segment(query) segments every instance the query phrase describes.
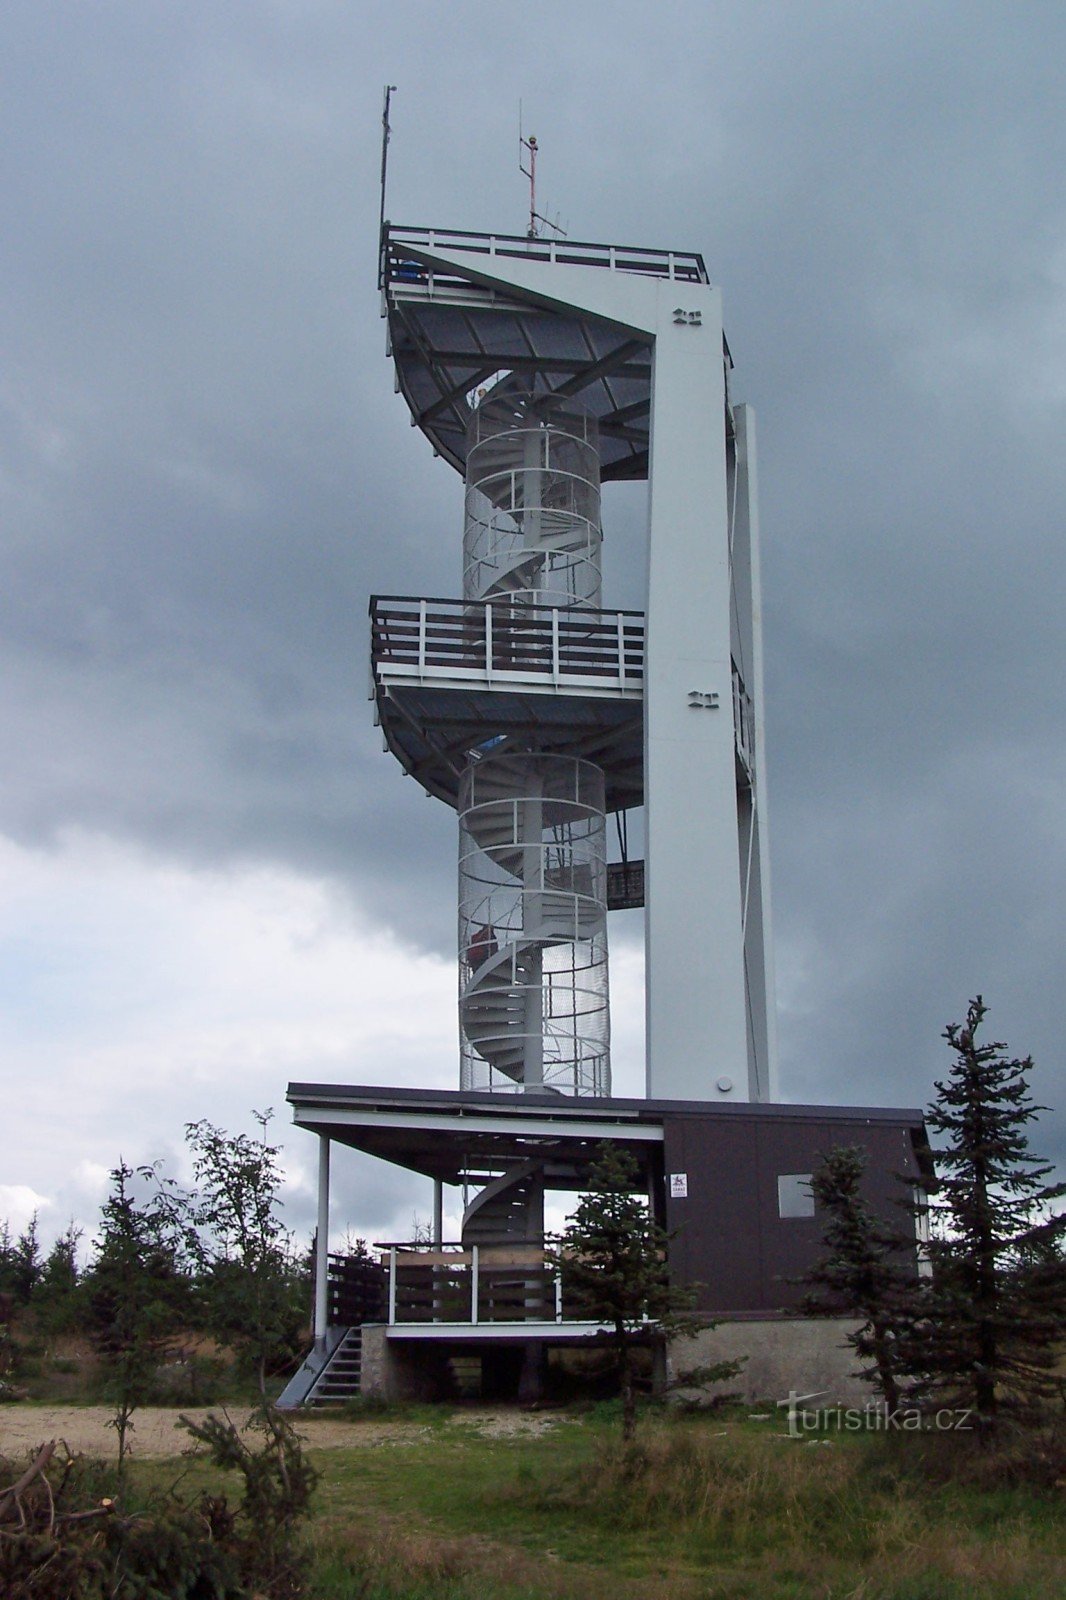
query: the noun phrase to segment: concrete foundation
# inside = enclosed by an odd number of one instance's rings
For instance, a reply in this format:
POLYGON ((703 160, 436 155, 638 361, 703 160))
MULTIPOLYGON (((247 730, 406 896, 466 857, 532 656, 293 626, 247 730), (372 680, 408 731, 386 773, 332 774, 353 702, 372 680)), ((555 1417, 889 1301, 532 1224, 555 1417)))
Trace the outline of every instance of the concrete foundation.
POLYGON ((698 1391, 684 1387, 684 1373, 723 1361, 744 1361, 738 1376, 712 1388, 709 1393, 735 1393, 747 1402, 775 1402, 786 1399, 790 1393, 825 1396, 816 1402, 820 1406, 864 1404, 874 1396, 873 1388, 857 1376, 857 1359, 844 1338, 859 1325, 849 1319, 825 1318, 793 1318, 723 1321, 689 1339, 674 1339, 667 1354, 667 1369, 670 1392, 682 1398, 695 1398, 698 1391))
POLYGON ((385 1325, 364 1325, 362 1329, 362 1346, 360 1394, 390 1402, 409 1401, 428 1401, 445 1398, 451 1386, 451 1377, 448 1365, 448 1350, 441 1344, 417 1344, 387 1339, 385 1325))
MULTIPOLYGON (((862 1405, 873 1397, 873 1389, 856 1375, 857 1360, 844 1338, 857 1325, 849 1319, 823 1318, 726 1320, 690 1339, 674 1340, 655 1374, 655 1389, 679 1398, 698 1400, 702 1391, 684 1384, 685 1373, 723 1361, 743 1361, 739 1375, 706 1391, 704 1399, 719 1394, 736 1394, 746 1402, 776 1403, 794 1393, 819 1396, 818 1405, 862 1405)), ((361 1394, 391 1401, 444 1399, 451 1394, 454 1382, 448 1360, 458 1347, 439 1341, 388 1340, 385 1325, 363 1326, 361 1394)), ((528 1341, 511 1349, 491 1352, 495 1357, 510 1356, 518 1367, 529 1368, 530 1355, 528 1341)))

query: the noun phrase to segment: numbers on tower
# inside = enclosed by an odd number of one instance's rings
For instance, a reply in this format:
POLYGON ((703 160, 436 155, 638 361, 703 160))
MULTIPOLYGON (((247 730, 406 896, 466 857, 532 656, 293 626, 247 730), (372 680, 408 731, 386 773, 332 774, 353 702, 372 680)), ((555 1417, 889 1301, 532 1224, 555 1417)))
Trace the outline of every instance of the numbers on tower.
POLYGON ((674 324, 692 326, 702 326, 702 312, 698 310, 687 310, 678 306, 673 313, 674 324))
POLYGON ((716 710, 720 708, 720 697, 718 692, 709 692, 694 690, 688 692, 688 704, 690 709, 712 709, 716 710))

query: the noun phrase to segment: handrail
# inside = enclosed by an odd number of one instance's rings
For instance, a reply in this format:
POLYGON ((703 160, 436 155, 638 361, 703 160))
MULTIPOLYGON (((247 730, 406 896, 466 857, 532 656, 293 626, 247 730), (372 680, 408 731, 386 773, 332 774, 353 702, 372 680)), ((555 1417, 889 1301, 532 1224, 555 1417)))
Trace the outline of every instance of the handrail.
POLYGON ((644 673, 644 620, 641 612, 599 611, 518 604, 506 600, 474 602, 374 596, 370 602, 374 672, 396 666, 422 674, 429 670, 450 669, 465 676, 502 674, 541 675, 556 681, 566 678, 609 680, 623 688, 640 686, 644 673))
MULTIPOLYGON (((464 680, 542 677, 561 687, 575 679, 600 688, 615 684, 620 690, 635 690, 643 683, 645 642, 644 613, 630 610, 595 611, 586 609, 517 604, 510 600, 470 601, 403 596, 373 596, 370 601, 372 665, 378 679, 391 668, 408 677, 443 672, 464 680)), ((750 778, 754 772, 756 752, 754 705, 735 663, 731 665, 731 697, 736 750, 750 778)))
POLYGON ((734 662, 732 666, 732 693, 734 726, 736 749, 750 776, 754 773, 755 751, 754 705, 734 662))
POLYGON ((388 1292, 388 1319, 390 1324, 449 1323, 478 1323, 565 1322, 566 1318, 559 1269, 545 1261, 544 1249, 521 1240, 488 1244, 472 1244, 465 1248, 422 1246, 390 1246, 387 1250, 388 1292))
MULTIPOLYGON (((370 614, 373 615, 374 606, 386 604, 414 604, 424 600, 427 606, 466 607, 492 603, 503 604, 504 602, 490 602, 478 600, 461 600, 451 596, 418 596, 387 594, 372 595, 369 604, 370 614)), ((607 616, 611 618, 620 617, 631 619, 643 624, 645 613, 640 610, 611 608, 607 611, 599 612, 584 607, 558 608, 521 603, 522 612, 549 612, 554 609, 560 609, 563 614, 588 617, 607 616)))
POLYGON ((410 279, 404 269, 404 249, 432 251, 436 248, 491 257, 515 258, 560 264, 589 266, 684 282, 709 283, 704 260, 698 252, 674 251, 564 239, 532 239, 519 235, 494 234, 388 224, 383 232, 379 288, 387 281, 410 279))

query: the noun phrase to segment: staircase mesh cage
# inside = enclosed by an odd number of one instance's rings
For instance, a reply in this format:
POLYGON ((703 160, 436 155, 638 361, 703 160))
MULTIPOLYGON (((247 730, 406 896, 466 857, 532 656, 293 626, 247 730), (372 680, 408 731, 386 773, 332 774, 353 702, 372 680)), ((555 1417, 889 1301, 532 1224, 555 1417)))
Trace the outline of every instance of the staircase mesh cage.
POLYGON ((570 1095, 601 1096, 610 1093, 606 889, 606 831, 603 770, 580 758, 533 752, 487 755, 469 763, 460 786, 459 928, 461 1076, 462 1088, 517 1092, 552 1090, 570 1095))
POLYGON ((504 595, 519 603, 564 607, 601 607, 601 566, 600 473, 597 421, 573 405, 515 388, 506 378, 476 404, 468 425, 464 544, 464 598, 477 601, 504 595))

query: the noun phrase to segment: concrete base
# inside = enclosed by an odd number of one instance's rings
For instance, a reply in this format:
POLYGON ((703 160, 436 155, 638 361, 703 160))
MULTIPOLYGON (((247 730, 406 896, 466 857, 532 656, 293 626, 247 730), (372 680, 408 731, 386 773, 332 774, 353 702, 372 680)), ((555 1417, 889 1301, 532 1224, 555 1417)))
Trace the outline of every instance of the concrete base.
MULTIPOLYGON (((844 1338, 857 1324, 847 1319, 825 1318, 726 1320, 690 1339, 675 1339, 666 1353, 664 1374, 660 1358, 654 1384, 655 1391, 694 1401, 720 1394, 736 1394, 746 1402, 773 1402, 786 1399, 790 1393, 820 1396, 819 1406, 863 1404, 873 1397, 873 1389, 856 1376, 856 1358, 844 1338), (706 1391, 684 1386, 684 1373, 727 1360, 744 1360, 739 1375, 706 1391)), ((389 1401, 446 1399, 454 1387, 448 1358, 458 1346, 443 1339, 420 1341, 388 1339, 385 1325, 363 1325, 361 1393, 389 1401)), ((530 1356, 528 1341, 502 1352, 529 1366, 530 1356)), ((469 1341, 461 1346, 469 1353, 469 1341)))
POLYGON ((443 1344, 427 1345, 387 1339, 385 1325, 363 1325, 362 1332, 360 1394, 391 1402, 406 1401, 427 1401, 447 1398, 451 1385, 451 1376, 448 1364, 448 1350, 443 1344))
POLYGON ((671 1393, 682 1399, 697 1398, 699 1391, 684 1387, 684 1373, 723 1361, 744 1359, 739 1375, 710 1389, 709 1394, 737 1394, 746 1402, 774 1402, 787 1399, 790 1393, 825 1396, 811 1403, 821 1406, 864 1404, 874 1396, 873 1388, 856 1375, 857 1361, 844 1336, 859 1325, 847 1318, 791 1318, 787 1319, 724 1321, 690 1339, 674 1339, 667 1354, 667 1372, 671 1393))

